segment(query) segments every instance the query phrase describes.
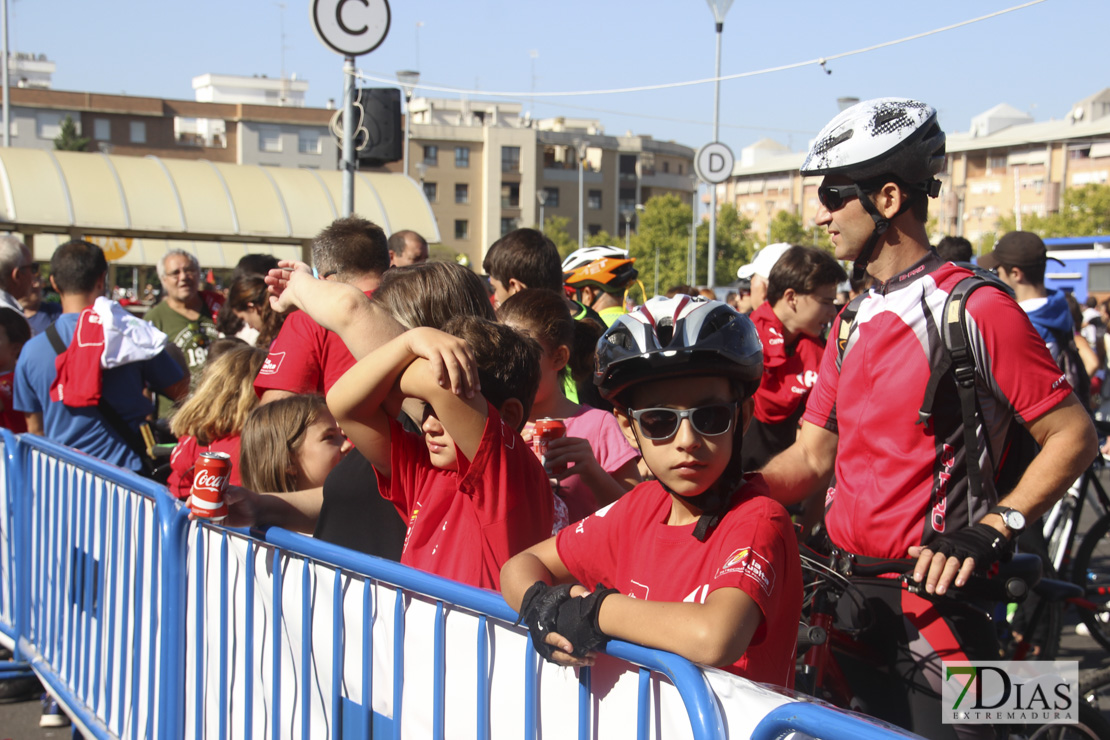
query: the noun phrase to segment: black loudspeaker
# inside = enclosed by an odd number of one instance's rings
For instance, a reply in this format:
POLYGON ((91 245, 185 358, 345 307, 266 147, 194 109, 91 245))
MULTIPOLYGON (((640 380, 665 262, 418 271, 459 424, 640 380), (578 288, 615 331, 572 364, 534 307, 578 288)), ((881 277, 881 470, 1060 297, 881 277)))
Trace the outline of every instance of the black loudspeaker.
POLYGON ((356 135, 357 158, 361 166, 378 167, 390 162, 400 161, 403 157, 403 135, 400 100, 401 96, 400 90, 396 88, 361 88, 357 90, 358 102, 361 106, 361 118, 357 105, 355 120, 362 123, 356 135))

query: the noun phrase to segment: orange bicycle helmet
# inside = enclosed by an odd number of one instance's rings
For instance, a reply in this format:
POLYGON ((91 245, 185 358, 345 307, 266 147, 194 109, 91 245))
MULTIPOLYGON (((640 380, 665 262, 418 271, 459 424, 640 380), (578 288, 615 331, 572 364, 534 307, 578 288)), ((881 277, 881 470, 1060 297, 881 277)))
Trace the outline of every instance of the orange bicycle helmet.
POLYGON ((586 287, 595 287, 607 292, 622 292, 638 275, 638 271, 633 267, 634 259, 625 259, 606 257, 591 262, 564 273, 564 281, 566 285, 578 291, 586 287))

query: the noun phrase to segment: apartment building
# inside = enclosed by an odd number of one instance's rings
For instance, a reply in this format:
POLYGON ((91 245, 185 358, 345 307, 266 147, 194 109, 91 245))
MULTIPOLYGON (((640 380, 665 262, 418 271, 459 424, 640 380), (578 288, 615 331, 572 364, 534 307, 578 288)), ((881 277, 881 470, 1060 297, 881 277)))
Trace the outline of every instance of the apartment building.
MULTIPOLYGON (((604 230, 618 238, 635 225, 635 206, 657 195, 676 192, 686 203, 692 202, 696 181, 692 178, 694 150, 683 145, 656 140, 646 135, 609 136, 597 120, 564 118, 532 120, 519 103, 416 98, 411 101, 410 176, 420 180, 438 223, 444 246, 479 265, 487 248, 505 233, 523 226, 535 226, 551 216, 566 217, 571 236, 578 234, 580 177, 578 161, 582 153, 581 194, 584 231, 591 234, 604 230)), ((388 169, 400 169, 397 162, 388 169)))
MULTIPOLYGON (((1003 103, 975 116, 966 132, 948 132, 946 167, 939 177, 943 183, 940 197, 930 203, 930 217, 935 218, 938 234, 962 235, 983 248, 989 248, 1001 217, 1012 213, 1045 215, 1060 210, 1065 189, 1091 183, 1110 183, 1110 87, 1077 102, 1063 118, 1037 123, 1028 114, 1003 103)), ((805 178, 798 173, 806 153, 794 152, 767 138, 743 149, 731 179, 719 187, 719 201, 735 203, 740 213, 752 219, 754 233, 765 234, 773 215, 782 209, 798 214, 806 226, 813 226, 818 206, 816 190, 821 178, 805 178)))
MULTIPOLYGON (((90 139, 90 150, 122 155, 196 159, 240 164, 335 170, 339 159, 339 148, 328 127, 335 111, 292 105, 284 106, 262 103, 202 102, 25 87, 11 89, 11 143, 15 147, 51 150, 67 115, 76 122, 79 134, 90 139)), ((261 80, 279 86, 279 82, 261 80)))

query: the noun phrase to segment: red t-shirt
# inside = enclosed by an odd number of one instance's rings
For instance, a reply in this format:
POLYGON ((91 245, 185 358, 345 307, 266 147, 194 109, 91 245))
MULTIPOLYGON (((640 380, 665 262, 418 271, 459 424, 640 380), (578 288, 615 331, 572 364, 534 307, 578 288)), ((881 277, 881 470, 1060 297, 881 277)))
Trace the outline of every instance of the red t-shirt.
POLYGON ((764 617, 743 656, 735 664, 720 667, 750 680, 793 687, 797 628, 801 610, 802 584, 798 546, 789 516, 782 506, 766 496, 768 488, 760 475, 751 474, 733 506, 703 544, 692 535, 695 525, 667 526, 672 500, 657 481, 643 482, 613 504, 558 533, 556 543, 559 556, 574 578, 592 588, 598 583, 632 597, 655 601, 704 603, 709 593, 721 588, 739 588, 756 602, 764 617))
POLYGON ((765 302, 750 315, 763 345, 763 373, 760 385, 754 397, 754 415, 759 421, 769 424, 781 423, 792 417, 800 405, 804 403, 817 378, 824 351, 824 343, 805 335, 800 336, 789 355, 786 350, 784 326, 772 309, 770 302, 765 302))
POLYGON ((457 450, 459 471, 448 471, 432 467, 423 435, 407 432, 394 420, 390 420, 392 477, 377 476, 381 495, 392 502, 408 525, 401 563, 471 585, 498 590, 500 569, 511 556, 551 536, 554 501, 545 471, 530 448, 516 431, 503 422, 496 409, 488 404, 488 416, 475 458, 470 462, 457 450))
POLYGON ((14 369, 5 373, 0 373, 0 427, 6 428, 15 433, 22 433, 27 431, 25 414, 15 410, 13 406, 14 376, 14 369))
POLYGON ((190 495, 194 474, 194 466, 201 452, 222 452, 230 455, 232 466, 228 484, 241 486, 240 459, 240 434, 216 440, 208 446, 201 446, 194 437, 186 435, 180 438, 170 457, 171 473, 166 485, 170 493, 180 499, 185 499, 190 495))
MULTIPOLYGON (((978 429, 979 447, 991 453, 983 460, 983 500, 971 500, 967 484, 961 407, 953 382, 945 380, 937 388, 932 419, 918 424, 918 416, 932 367, 939 363, 943 350, 937 330, 947 295, 970 271, 941 261, 933 253, 879 289, 873 289, 861 304, 840 363, 837 350, 827 352, 802 419, 839 434, 834 483, 827 495, 826 527, 834 544, 850 552, 878 558, 905 558, 909 547, 929 543, 945 532, 981 520, 996 499, 990 465, 1003 459, 1011 419, 1021 423, 1034 420, 1063 401, 1072 390, 1022 309, 1002 291, 990 288, 978 289, 968 298, 966 322, 975 363, 977 400, 987 427, 978 429)), ((839 336, 839 316, 829 336, 839 336)))
MULTIPOLYGON (((302 311, 295 311, 288 316, 271 346, 267 357, 254 382, 255 393, 260 397, 267 390, 281 390, 299 394, 325 394, 344 372, 355 364, 355 359, 338 335, 323 328, 302 311)), ((368 298, 374 291, 365 291, 368 298)))

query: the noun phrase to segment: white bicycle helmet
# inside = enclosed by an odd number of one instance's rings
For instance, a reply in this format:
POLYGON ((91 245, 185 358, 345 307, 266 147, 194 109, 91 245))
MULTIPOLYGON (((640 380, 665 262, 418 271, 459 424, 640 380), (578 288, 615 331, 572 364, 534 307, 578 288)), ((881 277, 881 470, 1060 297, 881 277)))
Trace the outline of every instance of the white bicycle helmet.
POLYGON ((628 251, 614 246, 592 246, 576 250, 565 258, 562 264, 562 270, 564 274, 597 260, 605 258, 614 258, 626 260, 630 257, 628 251))
MULTIPOLYGON (((880 98, 861 102, 841 112, 821 130, 801 168, 801 174, 808 176, 844 175, 857 184, 881 186, 884 180, 893 179, 906 189, 933 198, 939 196, 940 182, 934 177, 944 167, 946 138, 938 123, 936 109, 924 103, 905 98, 880 98)), ((854 278, 861 277, 879 239, 889 226, 891 220, 882 217, 870 199, 861 197, 860 201, 875 223, 875 229, 855 262, 854 278)), ((911 207, 915 197, 907 199, 895 217, 911 207)))

